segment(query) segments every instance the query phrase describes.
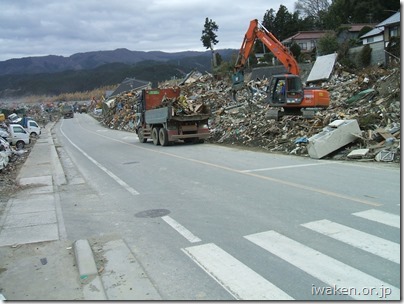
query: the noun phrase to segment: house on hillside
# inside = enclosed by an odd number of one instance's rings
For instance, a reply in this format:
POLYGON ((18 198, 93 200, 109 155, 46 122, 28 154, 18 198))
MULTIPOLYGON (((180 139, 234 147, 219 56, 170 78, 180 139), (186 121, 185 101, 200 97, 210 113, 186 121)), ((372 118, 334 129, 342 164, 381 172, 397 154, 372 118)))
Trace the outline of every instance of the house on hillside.
POLYGON ((108 111, 115 103, 116 97, 121 94, 127 92, 134 90, 148 89, 151 88, 151 83, 146 81, 140 80, 133 78, 127 78, 123 81, 122 81, 116 89, 108 95, 105 96, 105 100, 102 104, 102 111, 103 113, 108 112, 108 111))
POLYGON ((390 42, 393 37, 400 37, 400 12, 397 12, 382 22, 376 25, 374 29, 360 37, 364 45, 369 45, 372 49, 372 64, 388 64, 392 60, 398 58, 393 54, 387 52, 386 48, 388 48, 390 42))
POLYGON ((127 78, 119 84, 119 86, 106 98, 111 98, 124 92, 128 92, 132 90, 138 90, 146 88, 149 88, 151 85, 151 83, 146 81, 140 80, 133 78, 127 78))
POLYGON ((302 31, 282 41, 282 44, 286 46, 286 47, 290 47, 293 43, 297 43, 301 49, 302 54, 303 53, 310 53, 316 48, 318 40, 323 37, 326 33, 326 31, 302 31))
POLYGON ((375 23, 362 23, 360 24, 342 24, 338 29, 338 33, 337 37, 338 43, 342 43, 345 41, 360 39, 360 32, 366 27, 374 29, 376 25, 375 23))

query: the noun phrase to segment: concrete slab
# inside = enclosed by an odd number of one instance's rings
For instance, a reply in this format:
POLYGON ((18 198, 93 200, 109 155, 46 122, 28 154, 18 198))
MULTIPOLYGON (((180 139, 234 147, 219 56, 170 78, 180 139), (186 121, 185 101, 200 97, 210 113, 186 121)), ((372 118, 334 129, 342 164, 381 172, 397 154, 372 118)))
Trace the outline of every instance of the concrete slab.
POLYGON ((35 226, 21 227, 3 228, 0 232, 0 246, 9 246, 17 244, 25 244, 41 242, 59 240, 58 229, 57 224, 47 224, 45 225, 39 225, 35 226))
POLYGON ((74 242, 74 249, 76 260, 78 267, 80 279, 82 283, 83 289, 83 293, 85 300, 108 300, 101 280, 98 274, 98 271, 94 260, 93 253, 89 244, 87 240, 78 240, 74 242))
POLYGON ((42 212, 38 212, 19 214, 9 214, 5 221, 4 228, 21 227, 32 226, 57 223, 57 219, 55 211, 44 211, 42 212))
POLYGON ((322 56, 319 56, 316 60, 314 65, 306 81, 307 82, 314 82, 322 80, 327 80, 330 76, 332 72, 337 58, 337 54, 335 52, 334 54, 330 54, 322 56))
POLYGON ((98 274, 98 273, 93 256, 93 253, 89 244, 87 240, 77 240, 74 244, 74 248, 77 262, 79 270, 80 276, 85 276, 94 275, 98 274))
POLYGON ((11 302, 16 301, 27 301, 27 303, 33 303, 37 301, 51 301, 51 303, 59 301, 84 301, 81 283, 78 278, 78 273, 72 252, 72 241, 54 241, 49 242, 12 246, 0 247, 1 266, 0 279, 1 292, 6 299, 11 302))
POLYGON ((22 185, 38 185, 51 186, 53 185, 52 176, 53 175, 46 175, 44 176, 27 177, 23 177, 19 179, 19 184, 22 185))
POLYGON ((54 198, 54 194, 49 195, 48 193, 44 195, 37 195, 33 196, 29 199, 13 198, 11 201, 11 207, 8 214, 17 214, 37 212, 44 211, 54 211, 55 209, 54 198))
POLYGON ((360 158, 366 156, 366 155, 369 151, 369 149, 365 148, 367 149, 356 149, 350 152, 347 156, 349 158, 360 158))
POLYGON ((31 190, 31 194, 34 195, 42 194, 53 193, 54 189, 53 191, 53 186, 45 186, 41 187, 36 187, 31 190))
POLYGON ((312 158, 319 159, 335 151, 356 140, 361 135, 361 131, 358 122, 355 120, 337 120, 331 123, 320 132, 309 138, 309 143, 307 147, 309 155, 312 158))
POLYGON ((120 239, 107 242, 103 247, 105 261, 104 270, 101 277, 107 296, 109 300, 161 300, 161 297, 155 288, 151 283, 145 272, 123 240, 120 239))

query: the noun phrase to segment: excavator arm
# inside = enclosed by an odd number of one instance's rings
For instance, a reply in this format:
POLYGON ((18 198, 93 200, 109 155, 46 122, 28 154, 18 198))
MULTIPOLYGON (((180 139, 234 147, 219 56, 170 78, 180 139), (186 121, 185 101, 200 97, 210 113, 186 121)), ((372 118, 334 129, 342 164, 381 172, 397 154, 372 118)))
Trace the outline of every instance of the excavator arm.
POLYGON ((285 67, 287 70, 287 72, 295 75, 299 75, 299 68, 297 62, 293 56, 287 48, 270 32, 261 24, 259 23, 257 19, 253 19, 255 20, 251 20, 250 25, 246 33, 241 47, 238 56, 235 66, 235 73, 242 71, 247 61, 250 54, 255 43, 256 39, 258 39, 264 43, 264 44, 285 67))
POLYGON ((254 94, 254 89, 250 86, 246 86, 244 82, 244 69, 252 50, 256 40, 259 39, 273 54, 283 65, 286 69, 287 74, 276 75, 272 75, 269 86, 263 92, 268 96, 264 99, 271 107, 276 108, 271 115, 279 119, 279 115, 302 115, 308 117, 313 115, 316 108, 327 108, 330 103, 330 96, 328 91, 317 88, 304 89, 301 81, 298 63, 289 50, 271 33, 256 19, 250 21, 249 27, 246 33, 235 64, 232 79, 233 84, 231 92, 233 102, 238 103, 237 95, 254 94), (281 114, 279 108, 284 108, 281 114))

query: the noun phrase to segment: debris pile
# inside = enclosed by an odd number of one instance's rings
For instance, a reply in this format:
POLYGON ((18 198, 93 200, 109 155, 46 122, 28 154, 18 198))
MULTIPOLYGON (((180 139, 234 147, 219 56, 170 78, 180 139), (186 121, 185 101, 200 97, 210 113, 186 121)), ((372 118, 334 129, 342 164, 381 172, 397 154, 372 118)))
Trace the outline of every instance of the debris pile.
MULTIPOLYGON (((326 156, 335 159, 357 159, 389 161, 399 161, 401 105, 400 98, 400 68, 385 69, 378 67, 373 67, 356 74, 348 72, 337 63, 329 80, 320 85, 329 91, 331 96, 331 103, 330 108, 317 112, 312 120, 298 116, 284 116, 278 121, 268 118, 267 114, 270 107, 263 102, 262 89, 268 83, 266 79, 253 80, 249 83, 258 90, 252 95, 245 93, 237 104, 231 97, 231 84, 224 80, 217 80, 209 73, 203 75, 199 72, 195 72, 180 84, 181 92, 188 104, 199 105, 203 104, 209 106, 212 112, 209 124, 211 132, 210 142, 261 148, 269 151, 308 156, 307 146, 311 137, 320 132, 332 122, 338 120, 356 120, 362 133, 352 142, 326 156), (359 148, 362 153, 351 153, 359 148)), ((136 111, 136 102, 140 92, 132 91, 116 97, 114 102, 104 114, 104 124, 111 128, 134 131, 136 111)), ((172 80, 159 84, 159 88, 173 87, 172 80)))
POLYGON ((104 103, 103 112, 106 113, 103 117, 102 122, 103 124, 112 129, 122 130, 129 131, 135 131, 136 110, 136 105, 137 101, 140 97, 141 92, 139 91, 133 90, 128 92, 124 92, 118 95, 113 99, 104 103))

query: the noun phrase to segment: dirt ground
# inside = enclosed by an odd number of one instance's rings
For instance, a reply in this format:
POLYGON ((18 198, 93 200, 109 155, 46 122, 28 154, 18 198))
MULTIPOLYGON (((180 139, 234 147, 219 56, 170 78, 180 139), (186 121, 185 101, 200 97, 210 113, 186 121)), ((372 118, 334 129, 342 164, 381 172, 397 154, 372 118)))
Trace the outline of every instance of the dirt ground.
POLYGON ((15 193, 19 191, 27 188, 27 186, 20 186, 17 182, 17 177, 21 168, 25 162, 31 150, 31 147, 27 147, 24 149, 26 153, 17 156, 9 162, 8 166, 1 171, 0 172, 0 219, 7 205, 8 200, 12 197, 13 193, 15 193))

